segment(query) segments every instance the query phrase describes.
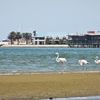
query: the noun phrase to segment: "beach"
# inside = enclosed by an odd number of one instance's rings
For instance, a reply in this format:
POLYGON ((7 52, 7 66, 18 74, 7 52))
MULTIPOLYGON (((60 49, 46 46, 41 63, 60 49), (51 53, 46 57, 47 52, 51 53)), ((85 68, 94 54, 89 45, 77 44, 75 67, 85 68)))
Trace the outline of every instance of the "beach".
POLYGON ((78 73, 80 72, 73 73, 69 72, 71 73, 64 72, 66 73, 34 73, 28 74, 30 73, 24 74, 26 73, 22 74, 6 75, 0 75, 0 99, 7 100, 37 100, 49 98, 49 97, 58 98, 82 96, 93 96, 100 95, 100 72, 89 72, 83 73, 85 72, 78 73))
POLYGON ((52 48, 62 48, 60 47, 64 48, 68 48, 70 46, 66 45, 3 45, 0 47, 9 47, 7 48, 12 47, 20 47, 18 48, 23 47, 21 48, 26 47, 39 48, 49 48, 47 47, 52 48))

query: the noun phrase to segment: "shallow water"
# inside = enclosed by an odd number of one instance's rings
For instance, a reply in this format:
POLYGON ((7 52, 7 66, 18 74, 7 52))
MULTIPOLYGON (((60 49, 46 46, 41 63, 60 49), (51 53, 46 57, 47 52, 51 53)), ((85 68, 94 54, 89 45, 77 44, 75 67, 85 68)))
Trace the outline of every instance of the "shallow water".
MULTIPOLYGON (((76 97, 64 98, 55 98, 51 100, 99 100, 100 100, 100 96, 91 96, 87 97, 76 97)), ((44 100, 49 100, 51 99, 41 99, 44 100)))
POLYGON ((100 71, 100 65, 95 64, 94 61, 96 56, 100 57, 100 48, 0 48, 0 73, 6 73, 27 72, 53 72, 66 71, 70 72, 71 71, 82 71, 84 70, 83 67, 78 64, 78 60, 81 59, 85 59, 89 61, 90 63, 84 66, 87 67, 88 72, 89 71, 100 71), (56 52, 59 52, 60 56, 60 57, 64 57, 66 58, 68 62, 64 64, 63 65, 56 62, 56 52))

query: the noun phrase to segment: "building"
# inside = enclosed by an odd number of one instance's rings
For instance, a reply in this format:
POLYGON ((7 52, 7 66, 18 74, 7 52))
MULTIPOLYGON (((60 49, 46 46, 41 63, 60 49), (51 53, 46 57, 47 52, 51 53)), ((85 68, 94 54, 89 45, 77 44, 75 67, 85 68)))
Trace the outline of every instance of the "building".
POLYGON ((82 35, 69 35, 68 38, 68 43, 69 47, 83 47, 86 48, 84 47, 95 48, 99 48, 100 46, 100 32, 90 31, 89 30, 86 34, 82 35))
POLYGON ((9 40, 2 40, 4 41, 0 41, 0 46, 4 45, 8 45, 9 44, 9 40))
POLYGON ((46 43, 46 38, 44 37, 40 37, 34 36, 32 39, 33 45, 45 45, 46 43))
POLYGON ((60 44, 64 45, 62 44, 67 44, 68 39, 65 37, 59 38, 58 36, 56 37, 46 37, 46 44, 51 45, 49 44, 56 45, 62 45, 60 44))

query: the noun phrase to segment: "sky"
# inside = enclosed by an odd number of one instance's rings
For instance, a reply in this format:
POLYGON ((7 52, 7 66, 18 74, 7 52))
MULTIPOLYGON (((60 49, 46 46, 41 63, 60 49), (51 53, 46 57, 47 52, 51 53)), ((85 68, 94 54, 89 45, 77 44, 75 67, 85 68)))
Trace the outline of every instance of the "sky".
POLYGON ((89 31, 100 31, 100 0, 0 0, 0 40, 5 39, 7 38, 8 34, 12 31, 19 32, 17 31, 24 32, 31 32, 31 33, 35 30, 37 31, 37 35, 40 36, 46 36, 61 35, 65 36, 68 34, 79 32, 77 33, 83 33, 89 31))

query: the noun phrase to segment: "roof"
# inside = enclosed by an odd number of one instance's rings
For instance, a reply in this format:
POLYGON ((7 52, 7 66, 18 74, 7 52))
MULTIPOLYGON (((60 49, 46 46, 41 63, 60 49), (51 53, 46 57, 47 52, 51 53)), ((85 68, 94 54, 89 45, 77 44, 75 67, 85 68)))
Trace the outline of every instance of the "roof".
POLYGON ((89 31, 85 34, 92 35, 100 35, 100 31, 89 31))

